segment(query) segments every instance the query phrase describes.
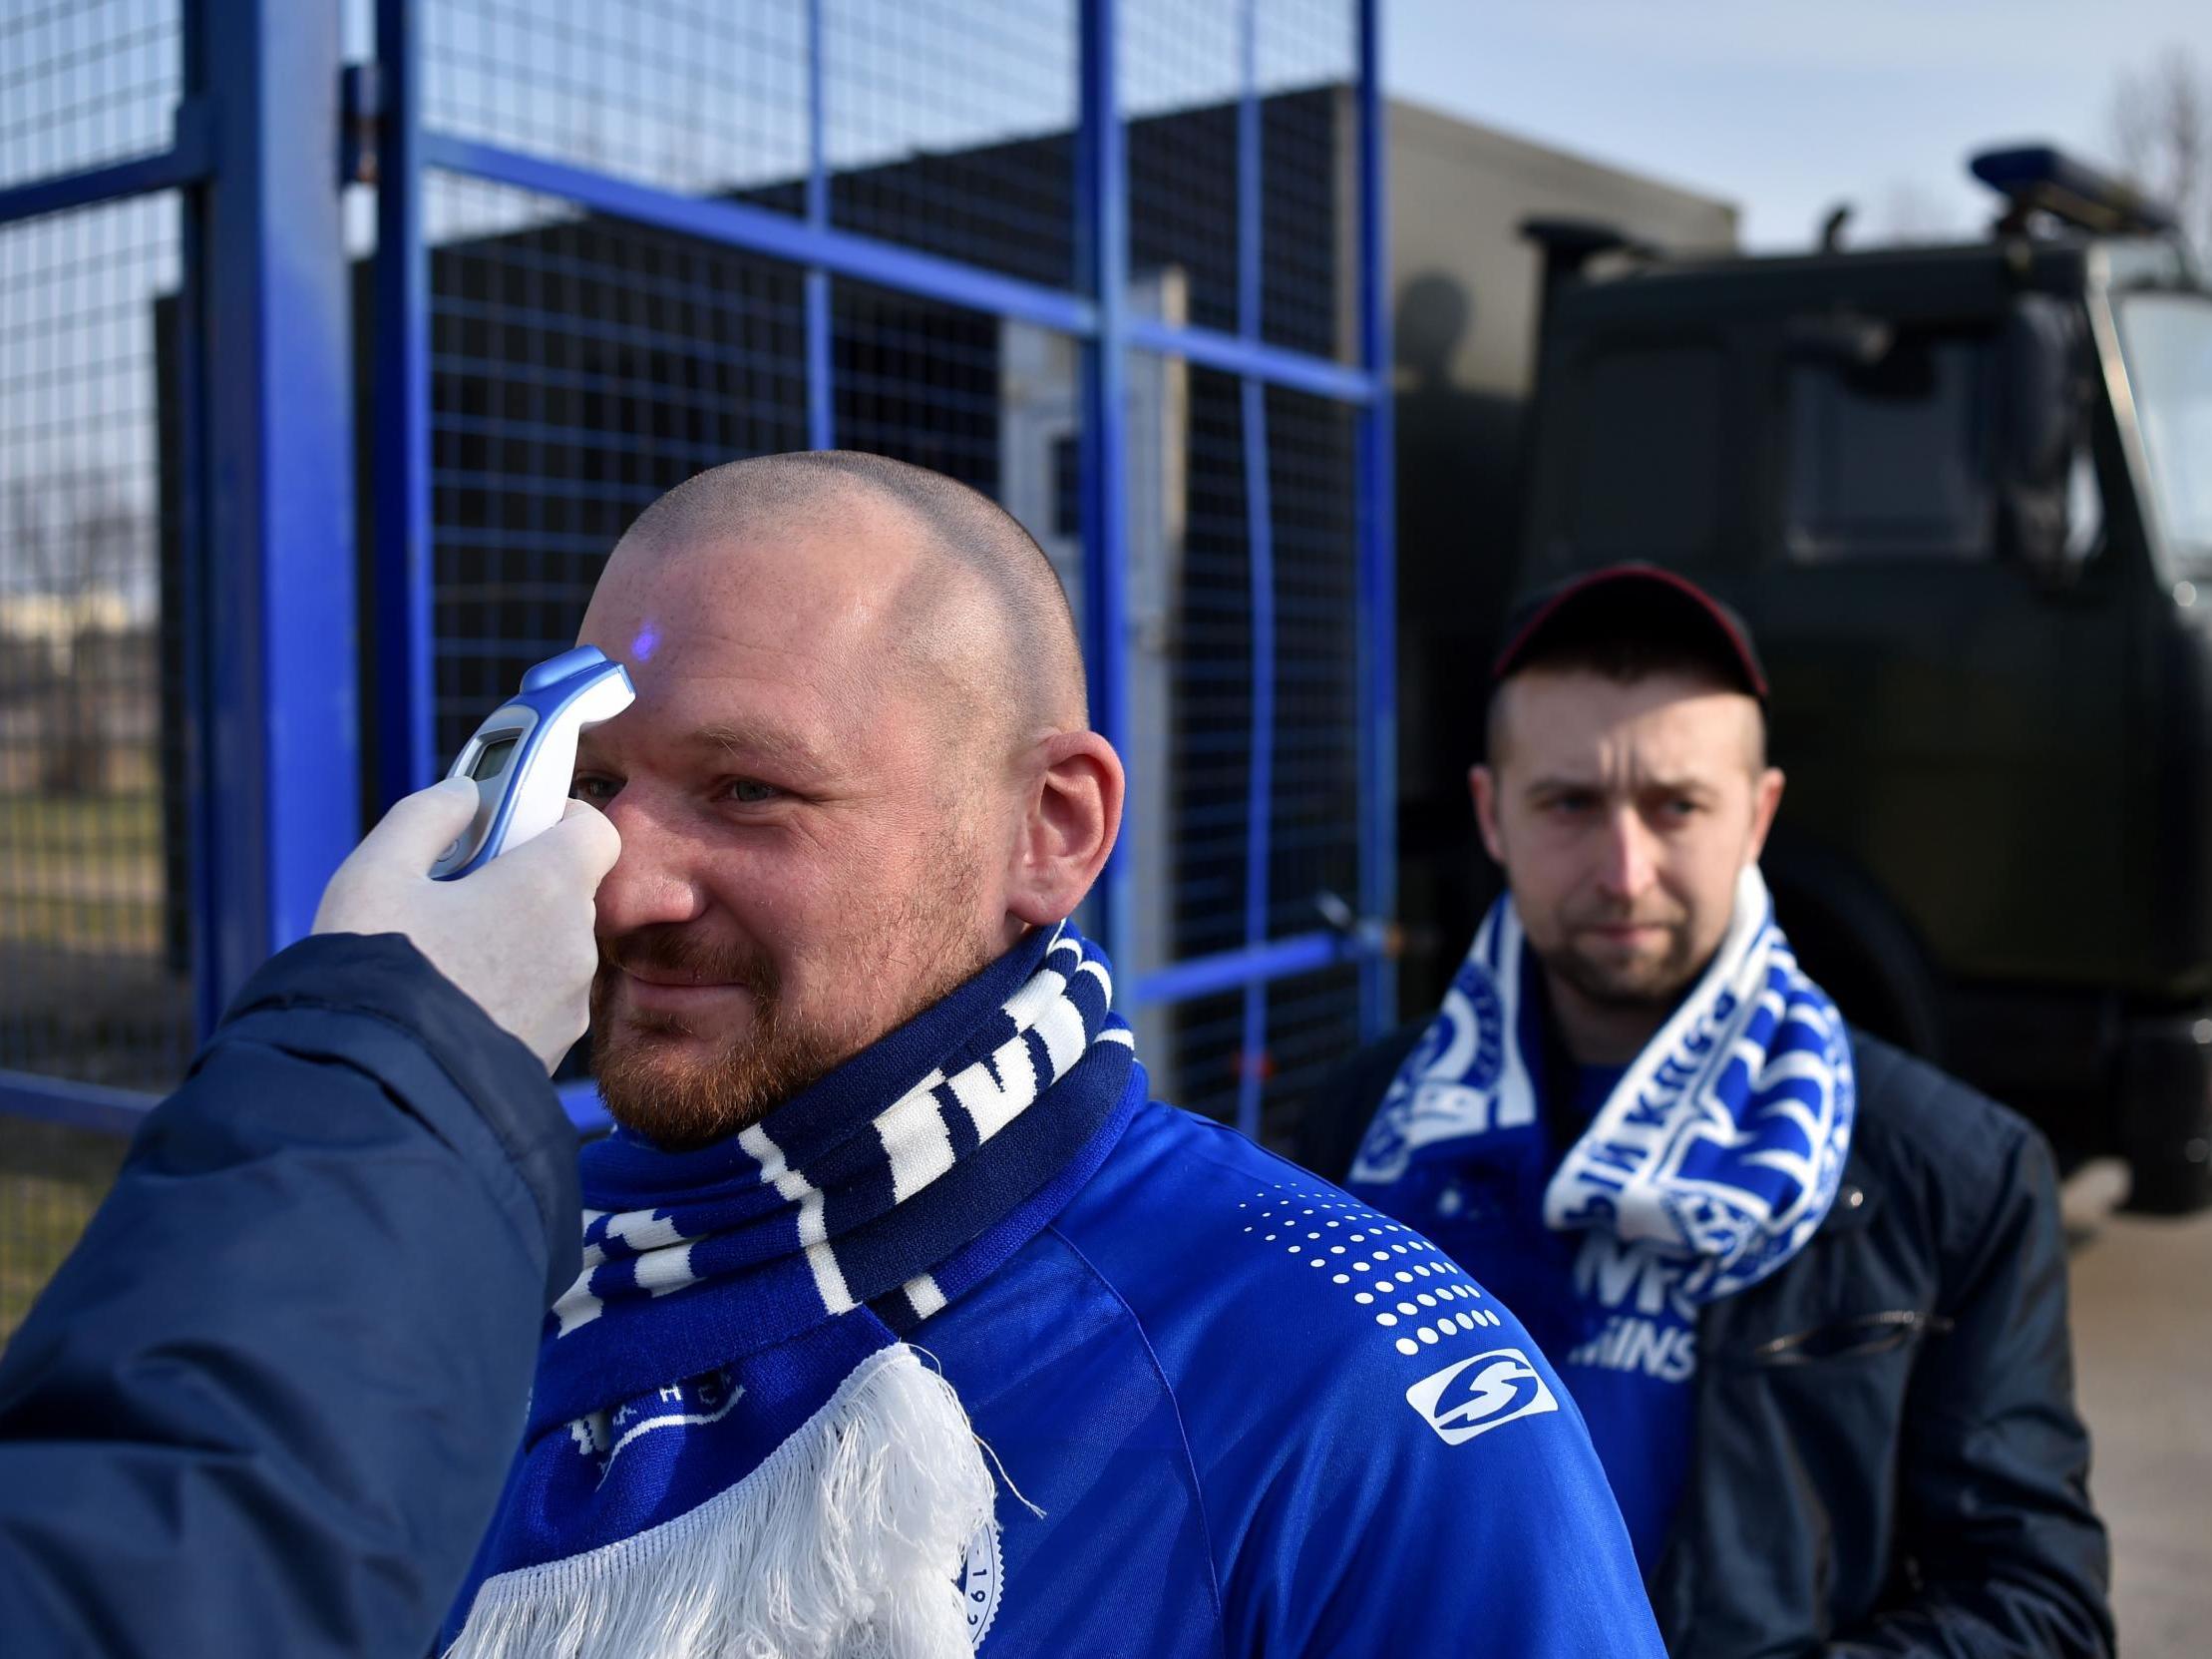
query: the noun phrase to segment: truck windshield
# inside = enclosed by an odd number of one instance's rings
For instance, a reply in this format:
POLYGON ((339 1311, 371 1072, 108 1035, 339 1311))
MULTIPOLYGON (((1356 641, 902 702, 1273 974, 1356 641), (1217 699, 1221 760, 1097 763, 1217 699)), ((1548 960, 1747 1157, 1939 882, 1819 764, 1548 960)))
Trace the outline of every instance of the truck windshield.
POLYGON ((2196 570, 2212 570, 2212 297, 2193 294, 2139 292, 2120 296, 2117 307, 2119 333, 2149 468, 2156 510, 2172 555, 2196 570))

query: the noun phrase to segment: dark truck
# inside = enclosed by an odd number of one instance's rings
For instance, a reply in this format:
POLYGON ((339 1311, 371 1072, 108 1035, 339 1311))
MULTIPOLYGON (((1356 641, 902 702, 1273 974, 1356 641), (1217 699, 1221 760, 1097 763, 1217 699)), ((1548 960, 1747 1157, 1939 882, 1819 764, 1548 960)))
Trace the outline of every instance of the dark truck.
POLYGON ((1798 953, 1853 1020, 1941 1063, 2038 1120, 2067 1159, 2117 1152, 2132 1165, 2135 1207, 2176 1212, 2212 1202, 2212 297, 2161 209, 2047 150, 1978 157, 1974 169, 2010 202, 1990 240, 1958 245, 1752 257, 1659 258, 1587 222, 1531 222, 1546 257, 1543 327, 1518 588, 1623 559, 1681 569, 1743 612, 1771 668, 1771 744, 1790 786, 1765 868, 1798 953))

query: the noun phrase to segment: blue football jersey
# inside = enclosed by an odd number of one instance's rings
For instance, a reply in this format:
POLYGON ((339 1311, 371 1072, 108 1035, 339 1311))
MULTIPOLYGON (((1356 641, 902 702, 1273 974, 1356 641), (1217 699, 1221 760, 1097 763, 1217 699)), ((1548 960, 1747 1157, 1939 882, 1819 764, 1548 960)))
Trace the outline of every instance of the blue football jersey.
POLYGON ((998 1539, 977 1535, 961 1572, 972 1635, 984 1655, 1154 1659, 1207 1655, 1658 1655, 1662 1651, 1619 1511, 1578 1411, 1516 1319, 1424 1238, 1221 1126, 1156 1103, 1141 1107, 1119 1145, 1058 1219, 986 1282, 926 1322, 909 1340, 941 1363, 1002 1476, 998 1539))

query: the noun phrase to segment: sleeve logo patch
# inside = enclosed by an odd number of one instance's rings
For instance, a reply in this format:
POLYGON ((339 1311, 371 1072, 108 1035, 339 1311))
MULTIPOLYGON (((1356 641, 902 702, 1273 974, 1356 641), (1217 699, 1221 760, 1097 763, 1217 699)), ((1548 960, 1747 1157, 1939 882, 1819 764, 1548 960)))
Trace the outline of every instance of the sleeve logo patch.
POLYGON ((1513 1421, 1559 1410, 1557 1399, 1523 1352, 1509 1348, 1489 1351, 1458 1362, 1416 1381, 1406 1392, 1406 1400, 1447 1445, 1456 1446, 1513 1421))

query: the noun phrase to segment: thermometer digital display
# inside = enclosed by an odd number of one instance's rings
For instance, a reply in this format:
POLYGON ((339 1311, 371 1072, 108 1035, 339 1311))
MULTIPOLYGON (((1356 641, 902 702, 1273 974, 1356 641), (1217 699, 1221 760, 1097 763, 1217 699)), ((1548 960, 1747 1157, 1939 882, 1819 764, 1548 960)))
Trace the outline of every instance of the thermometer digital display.
POLYGON ((535 665, 524 674, 518 694, 487 717, 456 758, 447 776, 472 780, 479 790, 479 806, 469 829, 449 847, 430 871, 434 879, 451 879, 468 874, 509 849, 523 844, 560 822, 571 787, 579 733, 623 711, 635 698, 626 670, 593 646, 579 646, 535 665))

